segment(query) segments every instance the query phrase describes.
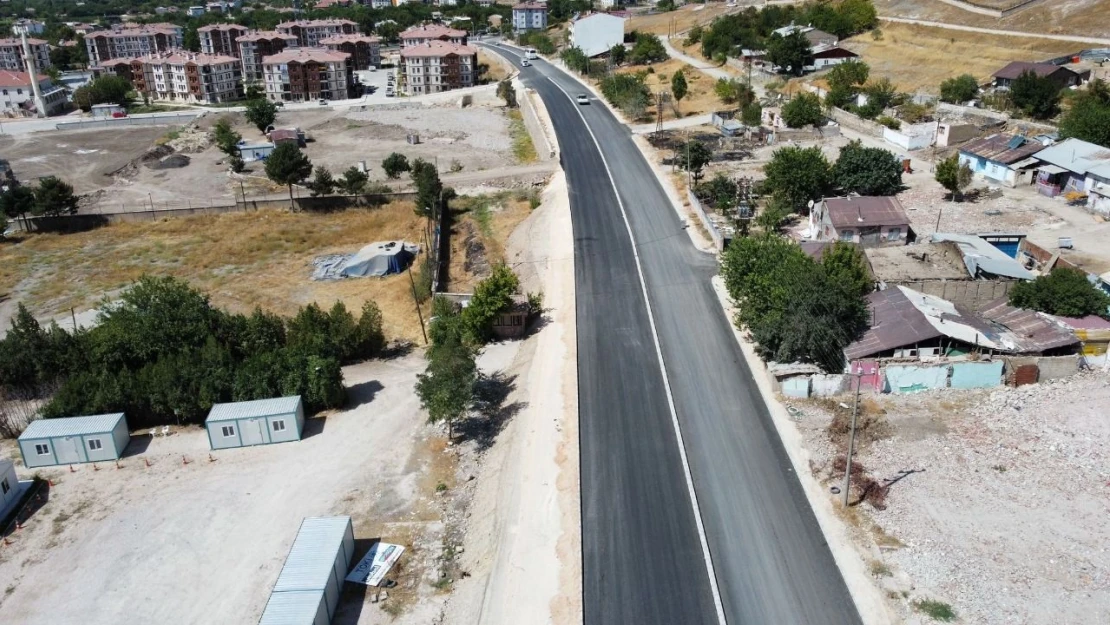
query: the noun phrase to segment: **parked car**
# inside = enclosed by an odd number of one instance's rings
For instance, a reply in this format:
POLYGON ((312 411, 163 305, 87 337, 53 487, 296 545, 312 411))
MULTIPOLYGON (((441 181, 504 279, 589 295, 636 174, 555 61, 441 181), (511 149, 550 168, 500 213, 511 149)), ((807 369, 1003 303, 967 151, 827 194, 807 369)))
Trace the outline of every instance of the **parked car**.
POLYGON ((326 99, 322 98, 321 97, 318 101, 318 104, 322 106, 326 106, 328 103, 326 99))
POLYGON ((577 104, 582 105, 587 105, 590 103, 587 94, 578 94, 576 98, 577 104))

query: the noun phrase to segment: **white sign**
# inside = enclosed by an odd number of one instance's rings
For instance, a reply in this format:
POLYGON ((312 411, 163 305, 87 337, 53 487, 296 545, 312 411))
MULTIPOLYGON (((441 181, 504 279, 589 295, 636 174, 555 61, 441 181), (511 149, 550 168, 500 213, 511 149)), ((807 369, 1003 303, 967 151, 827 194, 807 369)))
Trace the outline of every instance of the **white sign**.
POLYGON ((404 551, 404 547, 400 545, 376 542, 358 564, 347 576, 345 580, 372 586, 377 586, 382 582, 385 576, 404 551))

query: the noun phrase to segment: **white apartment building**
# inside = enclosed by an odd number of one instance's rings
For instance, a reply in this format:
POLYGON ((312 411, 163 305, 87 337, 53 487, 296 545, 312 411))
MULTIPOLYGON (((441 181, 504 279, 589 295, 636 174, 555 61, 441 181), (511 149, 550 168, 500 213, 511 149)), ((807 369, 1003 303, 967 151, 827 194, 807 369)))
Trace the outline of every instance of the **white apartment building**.
POLYGON ((110 59, 123 58, 135 58, 182 48, 183 44, 183 28, 172 24, 151 24, 135 27, 118 27, 111 30, 93 32, 85 36, 90 66, 99 65, 110 59))
POLYGON ((402 82, 405 92, 411 95, 435 93, 474 86, 477 78, 477 53, 475 49, 461 44, 434 40, 423 44, 404 47, 400 53, 403 74, 402 82))
MULTIPOLYGON (((0 110, 21 115, 35 108, 33 89, 28 73, 16 71, 0 70, 0 110)), ((45 105, 45 115, 49 116, 61 112, 65 107, 67 100, 65 88, 55 84, 47 75, 39 75, 38 81, 45 105)))
POLYGON ((197 29, 200 42, 201 52, 208 54, 218 54, 239 57, 240 55, 238 46, 236 42, 238 38, 248 33, 249 29, 238 24, 223 23, 225 24, 210 24, 197 29))
MULTIPOLYGON (((233 56, 185 52, 156 54, 129 60, 132 83, 136 90, 147 95, 153 99, 207 104, 234 100, 242 97, 241 65, 239 60, 233 56)), ((119 61, 113 65, 120 65, 125 61, 119 61)))
POLYGON ((465 46, 468 42, 468 33, 464 30, 451 28, 440 24, 428 24, 408 28, 400 33, 401 44, 402 48, 421 45, 435 41, 445 42, 465 46))
POLYGON ((350 20, 340 19, 320 19, 318 20, 299 20, 280 23, 276 26, 276 30, 281 33, 291 34, 297 37, 299 45, 303 47, 317 47, 321 39, 344 34, 356 34, 358 24, 350 20))
POLYGON ((264 79, 263 61, 266 57, 274 55, 290 47, 298 46, 298 40, 295 35, 270 31, 255 31, 238 37, 236 41, 242 63, 243 80, 247 82, 260 82, 264 79))
POLYGON ((513 28, 514 32, 519 33, 534 30, 544 30, 547 26, 547 6, 545 3, 533 2, 526 2, 514 6, 512 10, 513 28))
POLYGON ((29 36, 34 35, 42 35, 45 29, 45 23, 40 21, 25 18, 21 18, 14 21, 11 27, 11 32, 16 35, 25 33, 29 36))
POLYGON ((291 48, 263 59, 264 83, 267 98, 273 101, 304 102, 320 99, 337 100, 349 98, 354 90, 353 73, 349 54, 320 48, 291 48))
MULTIPOLYGON (((0 69, 22 72, 26 70, 21 39, 17 38, 0 39, 0 69)), ((49 52, 49 46, 46 41, 29 37, 27 41, 32 54, 35 59, 37 69, 41 71, 51 67, 49 52)))

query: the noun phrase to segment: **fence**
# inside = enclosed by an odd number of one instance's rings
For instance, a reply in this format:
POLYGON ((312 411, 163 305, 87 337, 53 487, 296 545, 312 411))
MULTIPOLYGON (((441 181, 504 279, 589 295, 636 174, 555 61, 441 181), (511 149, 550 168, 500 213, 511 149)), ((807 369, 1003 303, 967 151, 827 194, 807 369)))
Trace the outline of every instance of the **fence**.
POLYGON ((690 204, 694 209, 703 225, 708 232, 713 241, 714 245, 718 251, 724 250, 724 241, 723 237, 715 225, 709 218, 704 209, 701 203, 691 189, 687 189, 687 198, 690 204))
POLYGON ((886 127, 873 121, 866 120, 843 109, 837 108, 831 108, 828 116, 841 125, 856 131, 879 138, 883 138, 883 133, 886 127))
POLYGON ((198 112, 162 114, 139 117, 129 117, 69 122, 62 122, 55 125, 56 130, 74 130, 98 128, 107 128, 131 126, 150 126, 186 124, 207 113, 205 111, 196 111, 198 112))

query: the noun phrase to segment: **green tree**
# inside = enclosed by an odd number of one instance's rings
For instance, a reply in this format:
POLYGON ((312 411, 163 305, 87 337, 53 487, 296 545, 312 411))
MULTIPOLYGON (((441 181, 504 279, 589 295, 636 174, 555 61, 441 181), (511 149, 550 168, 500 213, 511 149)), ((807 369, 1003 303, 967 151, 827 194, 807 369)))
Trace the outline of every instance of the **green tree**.
POLYGON ((610 60, 616 68, 625 63, 627 56, 627 50, 622 42, 614 45, 609 52, 610 56, 610 60))
POLYGON ((1078 93, 1072 100, 1069 108, 1060 120, 1059 129, 1061 137, 1078 139, 1110 148, 1110 89, 1104 81, 1096 78, 1089 83, 1086 90, 1078 93))
POLYGON ((201 46, 197 24, 190 24, 185 30, 183 37, 183 48, 192 52, 200 52, 201 46))
POLYGON ((788 102, 782 106, 781 113, 784 122, 791 128, 799 128, 809 125, 819 125, 824 119, 821 102, 817 95, 809 93, 801 93, 796 95, 788 102))
POLYGON ((979 91, 978 81, 970 74, 961 74, 961 75, 942 81, 940 85, 940 99, 945 102, 960 104, 965 103, 975 98, 979 91))
POLYGON ((964 189, 971 183, 972 173, 967 164, 959 164, 958 154, 954 154, 937 164, 934 178, 951 194, 953 201, 957 200, 964 189))
POLYGON ((839 285, 848 293, 862 298, 874 290, 874 284, 867 267, 867 262, 859 247, 850 243, 836 242, 832 247, 825 250, 819 261, 830 281, 839 285))
POLYGON ((603 78, 599 85, 602 93, 609 102, 621 110, 632 119, 638 119, 643 116, 651 99, 651 95, 641 74, 614 73, 603 78))
POLYGON ((389 179, 398 179, 402 173, 409 172, 411 168, 407 158, 401 153, 393 152, 384 159, 381 166, 389 179))
POLYGON ((267 99, 260 98, 254 100, 248 101, 246 105, 245 116, 248 121, 256 126, 260 132, 265 132, 267 128, 273 125, 276 119, 277 111, 277 107, 275 103, 267 99))
POLYGON ((668 56, 667 52, 658 36, 650 33, 638 33, 629 56, 631 63, 635 65, 644 65, 667 60, 668 56))
POLYGON ((416 207, 417 213, 421 215, 432 215, 439 204, 443 190, 443 186, 435 165, 422 159, 415 159, 412 164, 410 173, 417 190, 416 207))
POLYGON ((1048 119, 1053 117, 1059 112, 1060 92, 1058 85, 1049 78, 1039 76, 1031 70, 1025 70, 1010 84, 1010 97, 1014 105, 1024 113, 1036 119, 1048 119))
POLYGON ((572 46, 565 49, 560 55, 561 59, 568 68, 581 74, 587 73, 589 66, 589 59, 579 47, 572 46))
POLYGON ((477 344, 484 344, 493 337, 493 322, 500 313, 508 309, 513 303, 513 296, 519 291, 519 279, 511 269, 503 262, 494 266, 490 276, 478 283, 468 305, 462 312, 462 321, 467 341, 477 344))
POLYGON ((88 111, 94 104, 111 103, 125 106, 130 104, 130 94, 132 90, 132 85, 126 78, 113 74, 106 74, 92 80, 86 85, 75 90, 73 96, 74 103, 83 110, 88 111))
POLYGON ((891 151, 881 148, 864 147, 859 140, 853 141, 841 148, 839 156, 832 170, 832 176, 835 183, 843 192, 860 194, 866 196, 882 196, 893 195, 902 189, 902 179, 903 167, 898 158, 891 151))
POLYGON ((755 100, 755 95, 751 87, 746 84, 733 79, 718 78, 714 86, 714 91, 718 98, 727 104, 737 104, 742 107, 755 100))
POLYGON ((681 101, 687 94, 687 83, 683 71, 680 69, 673 74, 671 81, 671 94, 679 105, 681 101))
POLYGON ((703 143, 694 139, 690 139, 682 148, 682 153, 678 155, 679 167, 690 172, 695 182, 699 181, 703 174, 704 169, 712 160, 713 155, 711 149, 703 143))
POLYGON ((265 171, 268 178, 277 184, 287 185, 291 208, 295 205, 292 190, 293 185, 303 183, 312 173, 313 167, 311 162, 305 154, 295 145, 290 143, 279 144, 265 161, 265 171))
POLYGON ((1035 280, 1016 283, 1009 295, 1009 302, 1011 306, 1030 309, 1054 315, 1077 317, 1096 315, 1110 319, 1110 297, 1091 282, 1084 271, 1068 268, 1059 268, 1046 275, 1039 276, 1035 280))
POLYGON ((344 193, 348 195, 357 195, 362 193, 369 179, 368 174, 353 166, 344 171, 342 178, 337 181, 339 189, 344 193))
POLYGON ((884 77, 871 81, 864 86, 863 91, 868 96, 868 105, 876 108, 877 113, 890 106, 895 100, 897 93, 895 88, 889 79, 884 77))
POLYGON ((777 149, 773 154, 771 161, 764 166, 766 192, 781 201, 784 208, 794 212, 805 213, 808 209, 808 203, 822 198, 831 188, 833 179, 830 165, 818 147, 803 148, 791 146, 777 149))
POLYGON ((741 120, 743 124, 749 127, 757 127, 761 125, 762 121, 762 108, 759 102, 753 101, 742 108, 741 120))
POLYGON ((847 34, 856 34, 874 28, 878 25, 878 19, 877 12, 871 0, 843 0, 837 8, 838 13, 846 19, 848 30, 847 34))
POLYGON ((477 377, 477 368, 473 350, 455 337, 441 344, 432 346, 428 351, 428 365, 424 373, 418 375, 416 390, 423 409, 427 410, 429 423, 446 423, 448 427, 448 437, 452 438, 455 424, 466 415, 474 399, 474 388, 477 377))
POLYGON ((35 210, 35 194, 32 188, 22 185, 9 183, 8 187, 5 191, 0 191, 0 210, 7 217, 11 219, 20 218, 25 218, 28 213, 34 214, 35 210))
POLYGON ((784 37, 778 34, 774 34, 768 39, 766 47, 767 57, 772 64, 778 67, 780 72, 796 76, 802 76, 806 66, 811 64, 813 56, 810 44, 801 31, 798 30, 784 37))
POLYGON ((34 191, 35 200, 32 211, 34 215, 56 216, 76 213, 78 209, 78 198, 74 195, 73 186, 53 176, 40 178, 38 186, 34 191))
POLYGON ((832 89, 837 87, 850 89, 859 87, 867 82, 869 75, 869 67, 865 62, 854 60, 850 60, 836 65, 829 72, 826 79, 832 89))
POLYGON ((310 190, 313 197, 332 194, 336 186, 336 181, 328 168, 323 166, 315 166, 313 179, 307 185, 310 190))
POLYGON ((497 92, 497 96, 503 99, 507 108, 517 108, 518 105, 516 92, 511 80, 507 78, 498 83, 497 92))
POLYGON ((357 351, 358 355, 364 358, 376 357, 386 347, 386 337, 383 330, 383 315, 377 304, 373 300, 368 300, 363 305, 358 323, 357 332, 358 347, 357 351))
POLYGON ((220 118, 214 126, 213 133, 214 141, 219 150, 230 156, 239 156, 238 144, 243 137, 232 129, 230 122, 227 118, 220 118))

